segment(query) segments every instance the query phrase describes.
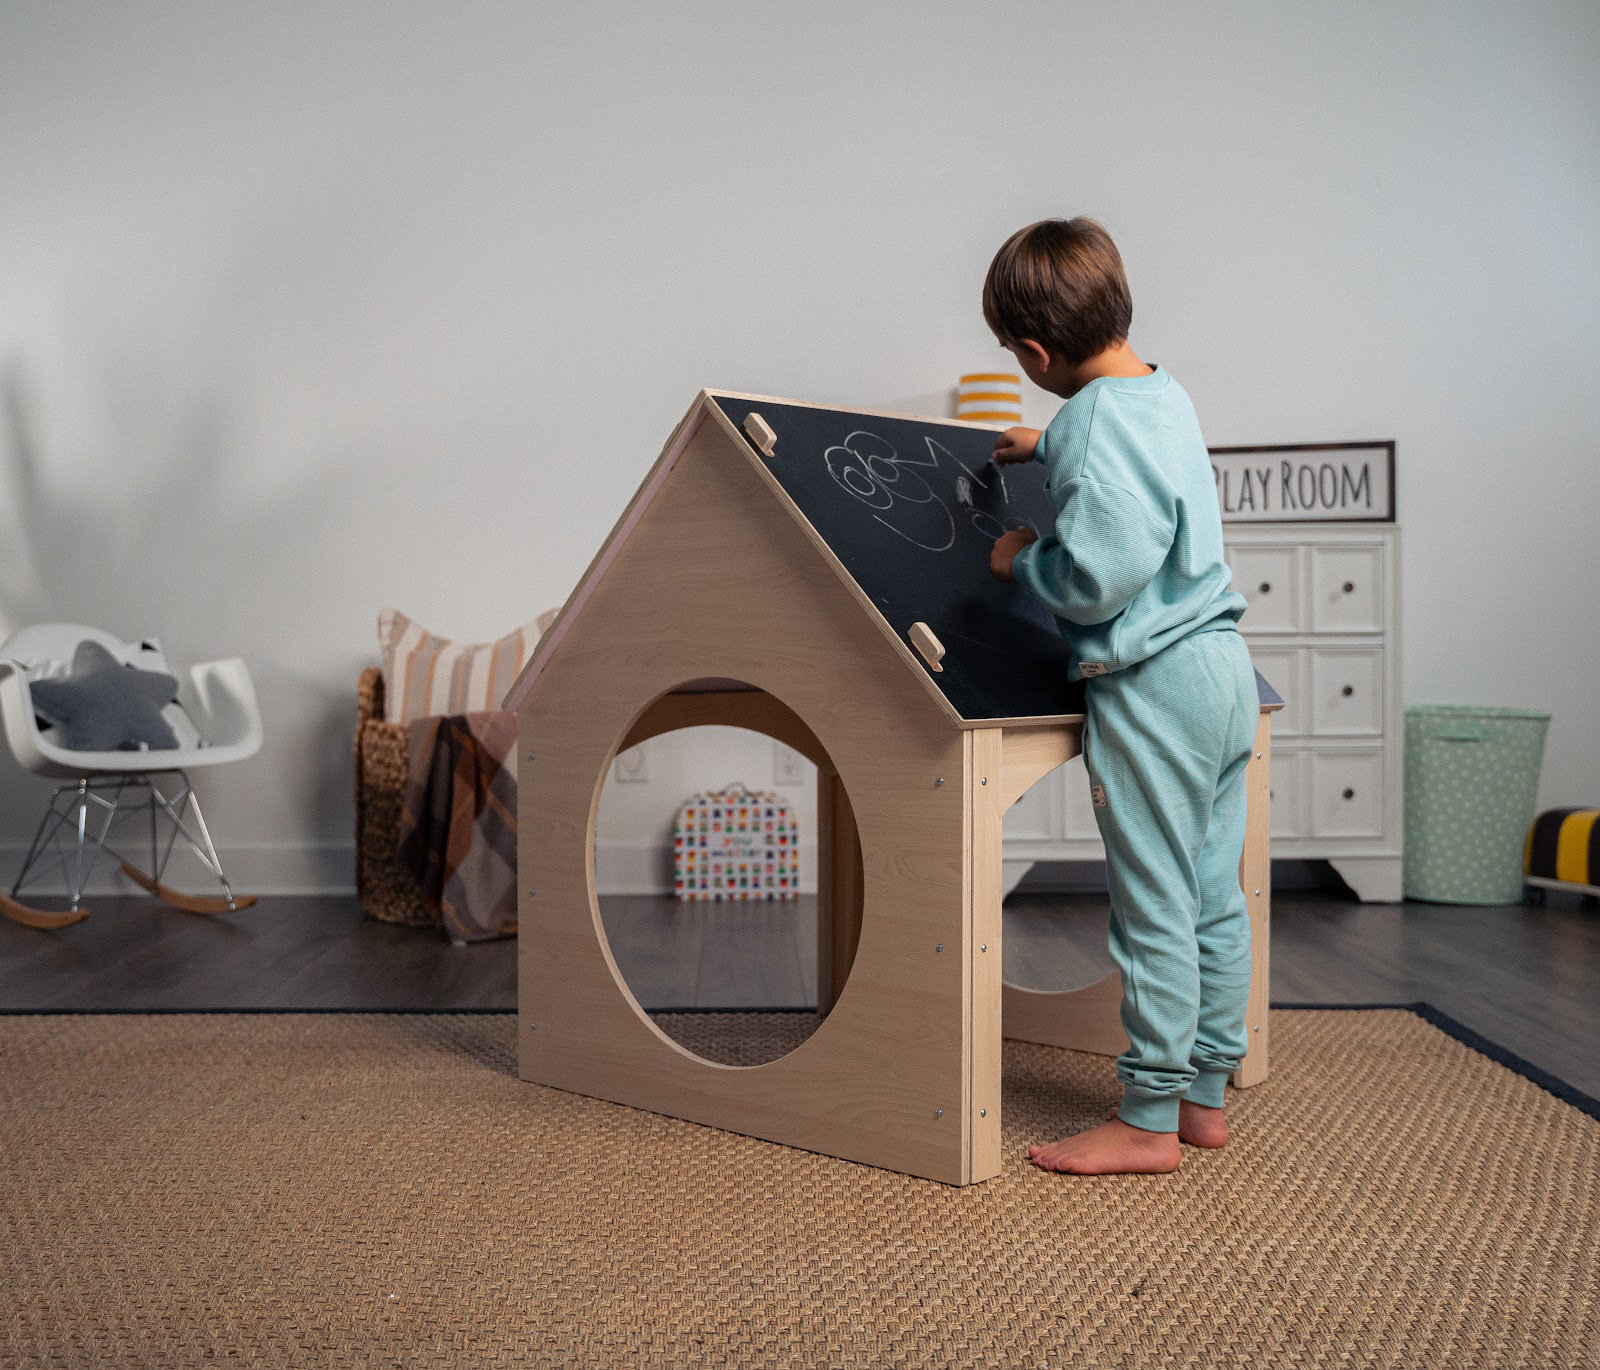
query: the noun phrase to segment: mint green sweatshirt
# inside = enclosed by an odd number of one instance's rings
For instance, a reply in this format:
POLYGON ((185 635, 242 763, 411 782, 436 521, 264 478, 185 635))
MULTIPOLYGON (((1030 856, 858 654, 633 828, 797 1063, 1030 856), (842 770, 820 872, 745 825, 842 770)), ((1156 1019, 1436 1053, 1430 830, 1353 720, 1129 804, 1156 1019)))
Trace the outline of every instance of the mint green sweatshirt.
POLYGON ((1247 602, 1230 588, 1214 476, 1191 398, 1163 367, 1144 377, 1098 377, 1068 399, 1040 438, 1035 457, 1048 468, 1047 484, 1057 511, 1054 533, 1025 548, 1013 561, 1014 578, 1037 595, 1056 617, 1071 649, 1070 679, 1101 675, 1137 663, 1190 634, 1234 627, 1247 602))

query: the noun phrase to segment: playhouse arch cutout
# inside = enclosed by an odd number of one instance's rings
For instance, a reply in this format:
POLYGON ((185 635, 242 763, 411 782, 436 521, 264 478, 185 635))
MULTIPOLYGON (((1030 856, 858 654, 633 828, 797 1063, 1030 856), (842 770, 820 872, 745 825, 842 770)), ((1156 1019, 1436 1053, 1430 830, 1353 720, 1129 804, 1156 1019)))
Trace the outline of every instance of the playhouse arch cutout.
POLYGON ((752 1058, 759 1049, 751 1039, 722 1039, 732 1059, 700 1053, 693 1044, 693 1021, 682 1020, 687 1030, 684 1041, 665 1030, 642 1003, 612 945, 612 932, 620 930, 627 915, 610 903, 612 927, 607 927, 608 897, 600 894, 598 874, 598 818, 603 797, 612 783, 617 756, 654 738, 712 727, 730 729, 784 744, 816 766, 816 805, 814 821, 801 824, 801 843, 810 847, 819 883, 830 880, 830 893, 856 891, 858 903, 864 884, 859 837, 845 784, 825 746, 795 710, 770 690, 741 680, 701 678, 681 682, 651 698, 617 736, 596 782, 588 844, 588 884, 595 934, 620 995, 650 1030, 698 1063, 737 1070, 757 1070, 798 1052, 823 1028, 828 1012, 847 984, 857 945, 834 945, 832 916, 826 929, 820 926, 823 900, 753 901, 747 909, 738 899, 681 904, 674 917, 702 920, 704 937, 739 935, 757 918, 776 936, 784 920, 802 919, 798 935, 803 947, 808 937, 815 942, 818 965, 813 973, 802 963, 802 973, 816 976, 786 1007, 800 1007, 815 995, 818 1016, 806 1029, 787 1017, 774 1019, 768 1036, 775 1051, 752 1058), (716 696, 716 717, 706 717, 706 695, 716 696))

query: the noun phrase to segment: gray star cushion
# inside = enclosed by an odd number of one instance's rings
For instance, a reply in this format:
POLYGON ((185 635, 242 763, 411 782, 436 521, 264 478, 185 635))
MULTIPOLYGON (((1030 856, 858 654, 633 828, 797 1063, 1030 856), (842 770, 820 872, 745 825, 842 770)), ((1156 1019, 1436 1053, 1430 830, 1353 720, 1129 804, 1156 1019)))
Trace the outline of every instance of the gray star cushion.
POLYGON ((176 699, 178 682, 169 674, 126 667, 99 643, 85 640, 77 647, 69 675, 31 683, 30 692, 36 714, 59 730, 55 743, 71 750, 96 751, 154 749, 174 749, 179 745, 176 735, 161 713, 162 708, 176 699))

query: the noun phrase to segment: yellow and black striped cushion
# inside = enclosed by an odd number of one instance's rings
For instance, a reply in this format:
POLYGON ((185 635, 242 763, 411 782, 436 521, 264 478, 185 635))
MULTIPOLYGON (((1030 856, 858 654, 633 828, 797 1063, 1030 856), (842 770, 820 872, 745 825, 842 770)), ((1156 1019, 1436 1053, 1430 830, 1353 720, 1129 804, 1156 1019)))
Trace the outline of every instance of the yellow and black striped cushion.
POLYGON ((1530 829, 1525 850, 1525 871, 1527 875, 1581 885, 1600 885, 1600 809, 1561 808, 1548 811, 1539 815, 1530 829))

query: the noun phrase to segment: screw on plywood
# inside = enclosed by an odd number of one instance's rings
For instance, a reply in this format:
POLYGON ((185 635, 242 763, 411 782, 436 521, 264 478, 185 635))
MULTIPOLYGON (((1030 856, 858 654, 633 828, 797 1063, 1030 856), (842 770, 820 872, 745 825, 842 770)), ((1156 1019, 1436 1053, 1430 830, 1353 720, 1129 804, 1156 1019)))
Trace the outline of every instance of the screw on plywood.
POLYGON ((980 952, 987 952, 987 944, 980 944, 980 952))
POLYGON ((942 953, 943 948, 941 943, 937 944, 935 949, 937 953, 942 953))
POLYGON ((535 761, 537 754, 535 753, 529 753, 527 759, 530 761, 535 761))
POLYGON ((982 777, 980 783, 981 785, 986 786, 988 782, 987 777, 982 777))
POLYGON ((531 887, 527 892, 530 897, 536 896, 537 890, 531 887))
POLYGON ((980 1109, 980 1117, 987 1117, 987 1109, 980 1109))
POLYGON ((945 782, 943 777, 938 777, 935 782, 936 787, 942 787, 945 782))
POLYGON ((942 1108, 935 1108, 933 1117, 937 1118, 942 1117, 943 1112, 942 1108))

